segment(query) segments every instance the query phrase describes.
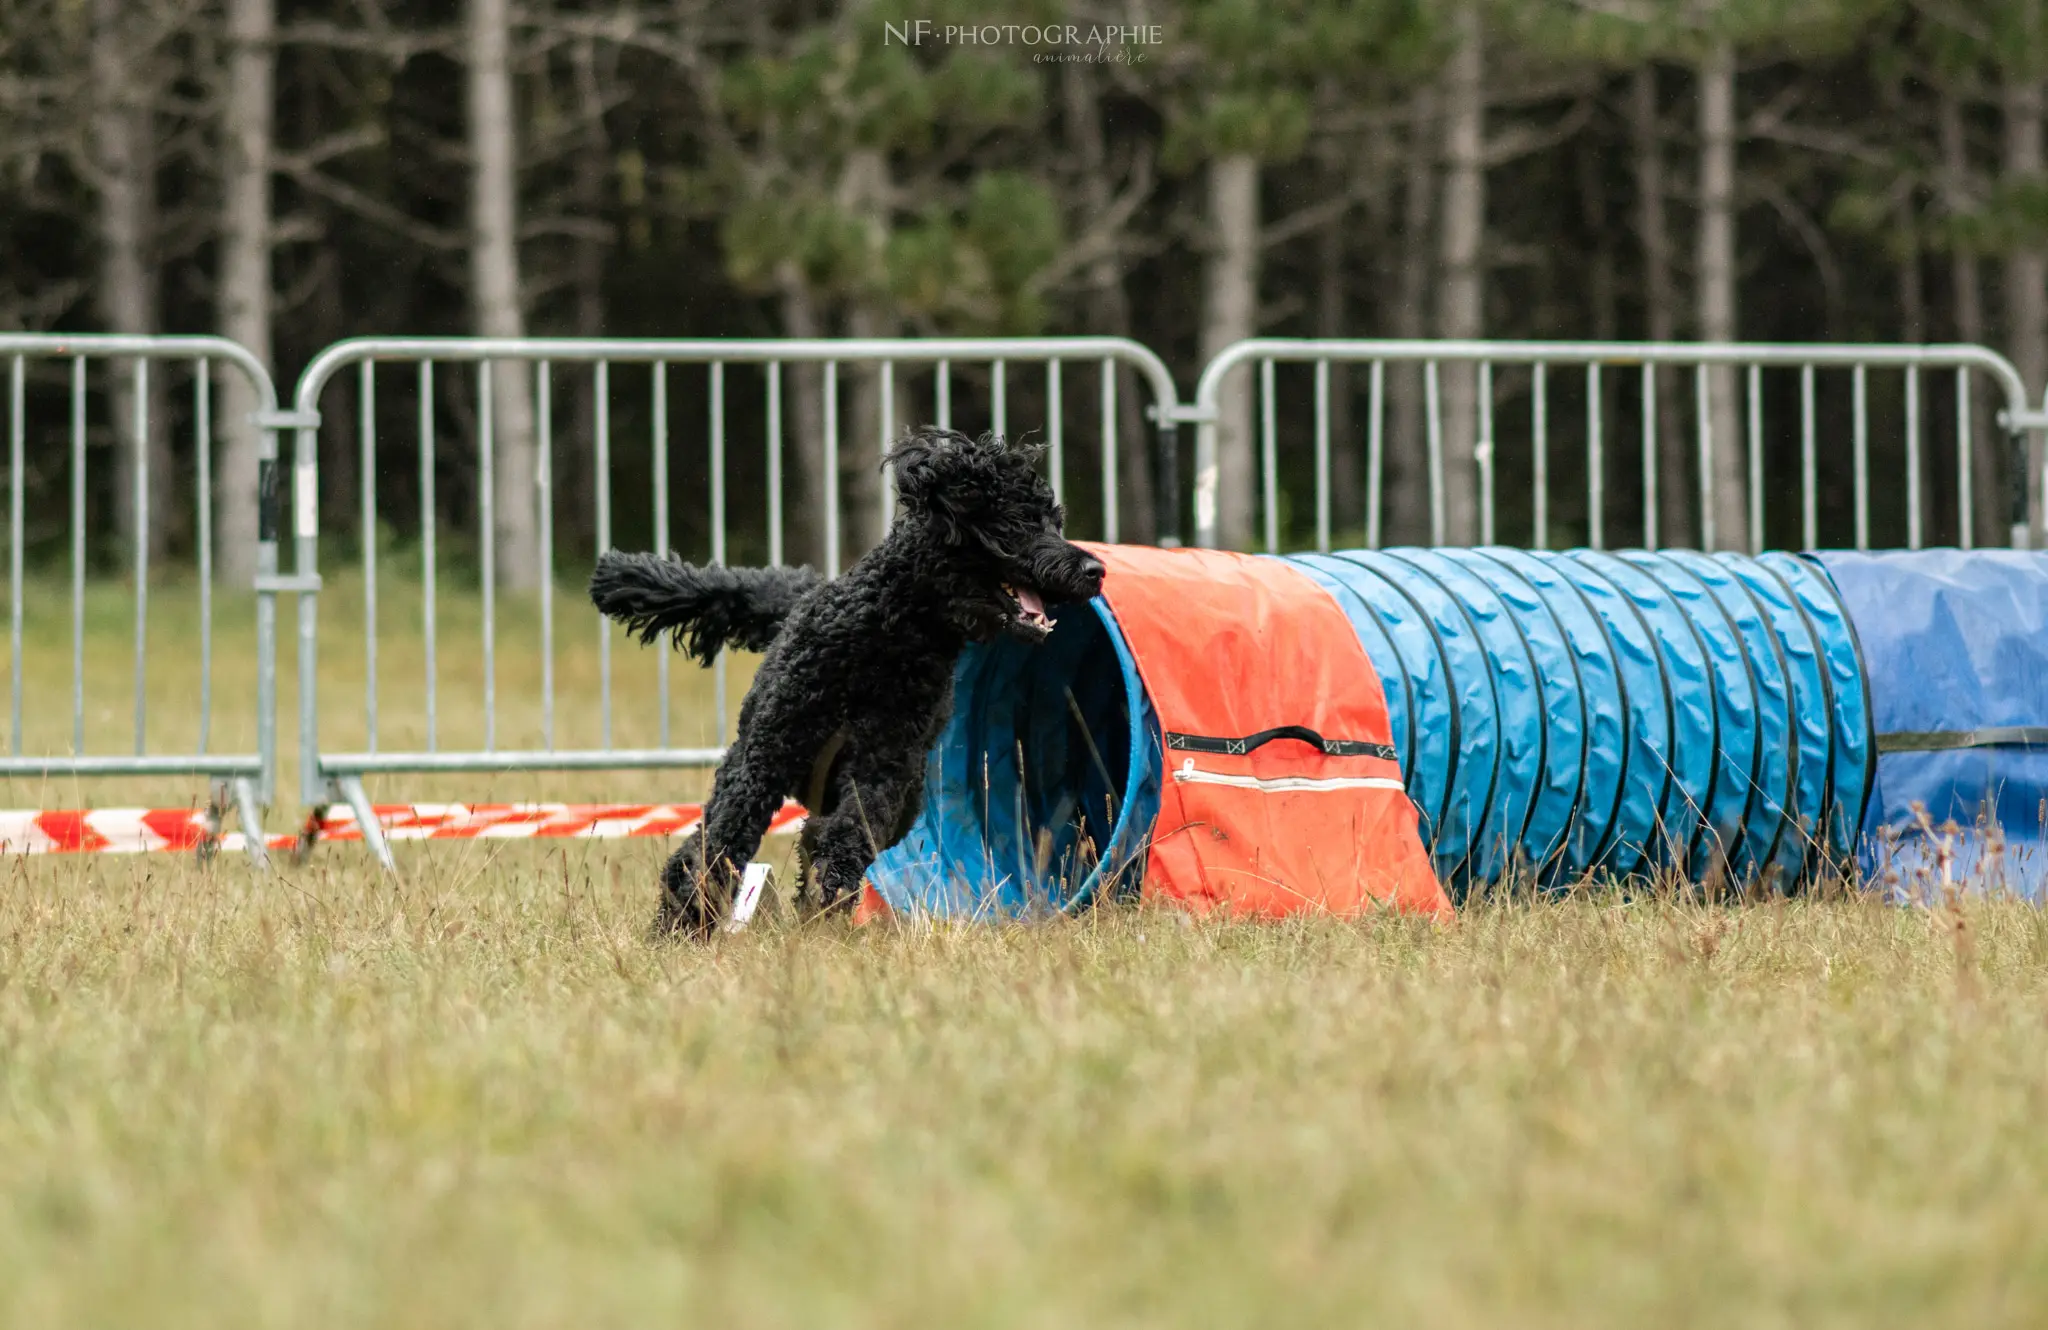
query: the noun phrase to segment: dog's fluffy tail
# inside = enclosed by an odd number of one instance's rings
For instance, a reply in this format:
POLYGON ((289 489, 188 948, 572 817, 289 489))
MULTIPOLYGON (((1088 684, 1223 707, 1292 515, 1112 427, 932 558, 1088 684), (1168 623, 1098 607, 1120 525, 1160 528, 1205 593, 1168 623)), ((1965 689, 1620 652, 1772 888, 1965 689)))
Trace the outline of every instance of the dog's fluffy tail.
POLYGON ((766 649, 800 599, 823 582, 810 568, 736 568, 692 565, 672 556, 611 551, 600 556, 589 586, 592 601, 604 615, 622 623, 645 644, 667 633, 677 649, 708 665, 725 645, 755 651, 766 649))

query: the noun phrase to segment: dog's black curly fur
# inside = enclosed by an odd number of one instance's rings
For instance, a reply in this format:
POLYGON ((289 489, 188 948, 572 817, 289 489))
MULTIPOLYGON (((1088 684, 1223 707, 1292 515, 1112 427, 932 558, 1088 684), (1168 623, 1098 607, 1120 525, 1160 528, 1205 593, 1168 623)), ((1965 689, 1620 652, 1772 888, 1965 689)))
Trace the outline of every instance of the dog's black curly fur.
POLYGON ((667 861, 653 933, 707 936, 723 918, 739 879, 786 796, 812 800, 802 840, 823 909, 849 907, 876 855, 905 835, 919 810, 926 757, 950 714, 954 665, 966 644, 1007 634, 1031 644, 1044 640, 1051 626, 1040 607, 1091 599, 1100 589, 1104 566, 1061 535, 1063 512, 1038 468, 1042 449, 924 427, 899 440, 883 463, 894 474, 901 510, 886 538, 840 577, 827 582, 809 569, 696 568, 672 557, 611 552, 601 557, 590 587, 594 603, 649 643, 664 633, 691 656, 708 663, 725 644, 767 652, 742 706, 736 739, 718 770, 703 824, 667 861))

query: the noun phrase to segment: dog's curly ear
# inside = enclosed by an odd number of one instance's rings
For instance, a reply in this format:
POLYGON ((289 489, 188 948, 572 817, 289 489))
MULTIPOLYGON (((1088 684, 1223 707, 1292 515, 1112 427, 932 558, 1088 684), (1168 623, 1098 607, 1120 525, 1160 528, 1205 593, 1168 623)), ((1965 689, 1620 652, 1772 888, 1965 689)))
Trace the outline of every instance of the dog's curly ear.
POLYGON ((988 467, 988 441, 978 441, 955 431, 930 426, 912 430, 894 445, 883 460, 883 468, 893 472, 899 500, 906 511, 923 515, 941 525, 948 540, 960 540, 963 530, 972 525, 970 509, 977 494, 987 487, 981 482, 988 467))

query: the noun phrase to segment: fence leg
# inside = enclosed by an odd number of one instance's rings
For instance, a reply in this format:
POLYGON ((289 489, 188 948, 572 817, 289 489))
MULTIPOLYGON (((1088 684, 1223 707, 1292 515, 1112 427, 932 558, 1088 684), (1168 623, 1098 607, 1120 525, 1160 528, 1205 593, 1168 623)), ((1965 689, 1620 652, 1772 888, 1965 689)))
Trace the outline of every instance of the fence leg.
POLYGON ((353 812, 365 844, 385 871, 395 873, 397 866, 374 810, 364 790, 359 776, 345 775, 337 779, 335 784, 353 812))
POLYGON ((218 855, 226 810, 232 798, 230 782, 224 780, 212 784, 204 814, 204 831, 194 850, 196 862, 203 867, 210 865, 218 855))
POLYGON ((232 781, 232 795, 244 838, 244 848, 253 866, 268 869, 269 859, 262 824, 255 782, 245 776, 232 781))

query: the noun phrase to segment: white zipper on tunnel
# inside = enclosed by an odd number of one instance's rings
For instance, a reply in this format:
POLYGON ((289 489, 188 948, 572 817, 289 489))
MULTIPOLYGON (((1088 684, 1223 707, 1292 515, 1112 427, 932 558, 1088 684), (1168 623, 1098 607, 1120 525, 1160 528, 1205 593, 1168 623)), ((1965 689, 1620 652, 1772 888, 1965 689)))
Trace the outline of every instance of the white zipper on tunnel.
POLYGON ((1204 771, 1195 768, 1192 759, 1187 759, 1172 773, 1174 781, 1181 783, 1212 784, 1274 792, 1331 791, 1349 789, 1382 789, 1400 791, 1406 789, 1401 779, 1388 777, 1346 777, 1324 778, 1293 777, 1261 778, 1252 776, 1204 771))

